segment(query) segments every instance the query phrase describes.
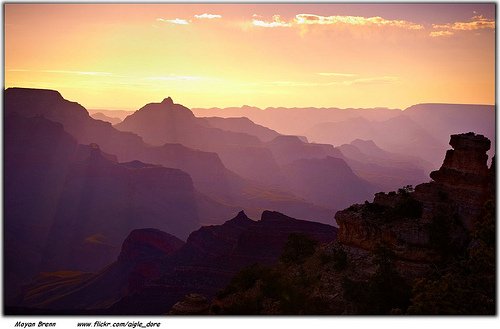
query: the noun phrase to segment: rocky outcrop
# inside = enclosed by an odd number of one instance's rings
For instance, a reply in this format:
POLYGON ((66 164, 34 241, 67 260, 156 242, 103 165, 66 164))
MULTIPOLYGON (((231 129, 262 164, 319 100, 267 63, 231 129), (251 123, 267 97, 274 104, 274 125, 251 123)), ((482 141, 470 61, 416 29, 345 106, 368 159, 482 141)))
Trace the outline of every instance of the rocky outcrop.
POLYGON ((388 244, 400 260, 424 263, 439 261, 442 255, 436 249, 437 242, 432 240, 437 220, 441 227, 445 227, 451 243, 458 248, 463 247, 476 219, 481 215, 485 202, 493 197, 491 187, 494 176, 491 170, 486 167, 487 157, 486 152, 491 144, 484 136, 468 133, 451 136, 450 144, 454 149, 447 152, 445 160, 440 170, 430 173, 434 181, 416 186, 414 193, 411 187, 387 194, 377 193, 372 204, 367 202, 363 205, 354 205, 337 213, 335 217, 339 226, 339 242, 348 246, 359 248, 368 251, 372 250, 379 244, 383 242, 388 244))
POLYGON ((487 187, 491 186, 491 181, 494 176, 490 174, 491 170, 487 166, 488 157, 486 153, 490 147, 490 141, 482 135, 477 135, 473 133, 451 135, 450 144, 454 148, 447 151, 442 167, 437 171, 431 172, 431 178, 435 181, 417 186, 415 190, 415 197, 420 200, 429 204, 422 218, 427 219, 431 218, 433 209, 437 207, 439 203, 448 203, 451 212, 455 213, 462 225, 469 230, 473 228, 475 220, 480 216, 486 201, 492 199, 491 190, 487 187))
POLYGON ((176 303, 172 308, 168 314, 171 315, 209 315, 209 307, 207 299, 203 296, 199 294, 188 294, 183 301, 176 303))
POLYGON ((467 134, 455 135, 451 135, 450 144, 454 149, 447 151, 443 164, 439 170, 431 173, 431 178, 436 182, 451 186, 463 186, 470 188, 476 186, 480 188, 484 187, 486 182, 488 169, 487 162, 488 157, 486 153, 490 148, 490 141, 482 135, 476 135, 472 132, 467 134))

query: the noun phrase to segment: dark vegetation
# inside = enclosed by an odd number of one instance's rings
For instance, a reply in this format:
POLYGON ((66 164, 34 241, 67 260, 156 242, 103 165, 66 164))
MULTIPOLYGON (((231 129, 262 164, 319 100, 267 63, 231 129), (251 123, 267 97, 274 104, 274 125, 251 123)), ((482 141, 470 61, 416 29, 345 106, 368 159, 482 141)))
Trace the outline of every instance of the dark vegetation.
MULTIPOLYGON (((375 203, 365 202, 362 209, 363 210, 362 214, 363 218, 371 219, 381 223, 389 223, 401 218, 412 219, 419 219, 422 215, 423 207, 421 202, 415 199, 411 193, 414 191, 413 186, 409 185, 399 189, 397 193, 391 191, 388 195, 392 196, 397 195, 399 199, 394 208, 375 203)), ((356 204, 347 209, 350 210, 356 210, 356 204)))
POLYGON ((463 257, 456 255, 449 257, 432 276, 418 280, 413 288, 410 307, 408 309, 408 314, 453 314, 495 314, 496 305, 495 284, 496 273, 495 260, 496 241, 495 236, 495 204, 490 200, 485 207, 485 215, 477 223, 471 236, 472 240, 470 246, 463 257))

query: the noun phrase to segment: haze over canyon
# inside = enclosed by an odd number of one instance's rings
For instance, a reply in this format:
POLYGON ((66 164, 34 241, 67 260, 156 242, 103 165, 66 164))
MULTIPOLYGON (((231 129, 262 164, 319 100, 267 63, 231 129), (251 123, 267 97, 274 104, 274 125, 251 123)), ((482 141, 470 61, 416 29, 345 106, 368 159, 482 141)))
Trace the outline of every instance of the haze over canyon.
MULTIPOLYGON (((168 97, 157 103, 150 103, 131 113, 104 111, 89 111, 77 103, 65 99, 55 90, 9 88, 4 91, 5 163, 4 231, 5 235, 4 295, 10 312, 30 312, 35 309, 64 314, 102 313, 109 314, 162 314, 190 293, 200 294, 209 300, 216 295, 221 300, 215 309, 231 313, 228 302, 219 293, 239 270, 255 263, 268 266, 276 265, 293 234, 302 234, 324 244, 335 243, 340 233, 343 243, 371 251, 376 242, 358 236, 360 230, 374 234, 347 214, 363 204, 370 209, 372 202, 388 207, 412 207, 412 202, 399 206, 403 199, 386 200, 380 195, 394 191, 412 191, 416 185, 415 202, 424 204, 437 195, 429 178, 448 181, 447 165, 452 172, 464 170, 477 158, 478 178, 466 178, 463 184, 479 186, 478 198, 466 210, 452 205, 460 194, 449 189, 451 211, 456 211, 463 224, 456 237, 464 244, 488 197, 491 190, 486 161, 495 148, 495 106, 448 104, 419 104, 406 109, 266 108, 189 109, 168 97), (477 141, 451 142, 459 160, 448 160, 449 136, 471 132, 480 134, 477 155, 468 149, 477 141)), ((391 233, 411 239, 402 244, 423 244, 423 248, 436 248, 411 233, 391 233)), ((380 229, 394 232, 411 228, 402 223, 380 229)), ((434 259, 435 250, 421 256, 408 256, 434 259)), ((397 210, 389 216, 409 216, 397 210)), ((420 269, 409 276, 425 275, 420 269)), ((410 218, 432 216, 419 213, 410 218)))

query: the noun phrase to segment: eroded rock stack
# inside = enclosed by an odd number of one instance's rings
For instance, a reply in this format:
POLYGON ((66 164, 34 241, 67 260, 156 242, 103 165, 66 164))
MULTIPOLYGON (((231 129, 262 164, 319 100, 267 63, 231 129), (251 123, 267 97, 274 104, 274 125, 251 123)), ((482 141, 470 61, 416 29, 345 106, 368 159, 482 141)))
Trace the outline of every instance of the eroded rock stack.
POLYGON ((430 175, 434 181, 429 184, 423 184, 416 187, 416 197, 425 201, 430 201, 436 206, 436 201, 448 203, 451 208, 450 210, 457 214, 458 218, 464 227, 470 230, 473 228, 474 222, 481 214, 485 202, 492 197, 491 193, 492 189, 487 188, 491 185, 491 180, 494 179, 494 165, 488 170, 487 163, 488 157, 486 153, 490 147, 490 141, 482 135, 476 135, 472 133, 452 135, 450 141, 450 145, 455 149, 447 151, 442 167, 437 171, 432 172, 430 175))

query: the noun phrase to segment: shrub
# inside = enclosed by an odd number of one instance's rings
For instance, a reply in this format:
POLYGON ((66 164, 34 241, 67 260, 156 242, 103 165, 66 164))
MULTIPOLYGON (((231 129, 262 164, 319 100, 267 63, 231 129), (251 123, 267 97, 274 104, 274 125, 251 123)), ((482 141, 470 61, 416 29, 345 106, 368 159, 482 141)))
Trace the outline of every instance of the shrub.
POLYGON ((416 219, 421 217, 423 212, 423 206, 421 202, 412 198, 409 194, 408 196, 399 201, 396 205, 394 211, 396 216, 400 217, 416 219))
POLYGON ((342 270, 346 268, 347 264, 347 254, 343 249, 343 248, 339 246, 334 248, 332 257, 333 259, 334 265, 333 265, 336 270, 342 270))
POLYGON ((262 278, 272 270, 266 266, 257 264, 253 264, 242 269, 233 276, 229 284, 225 289, 217 291, 216 296, 218 299, 222 299, 227 296, 236 292, 244 292, 252 288, 258 280, 262 278))
POLYGON ((280 256, 280 260, 288 264, 293 263, 297 264, 301 264, 305 262, 305 260, 315 252, 315 248, 318 243, 317 240, 313 239, 302 233, 291 233, 288 237, 288 239, 283 248, 283 252, 280 256))

